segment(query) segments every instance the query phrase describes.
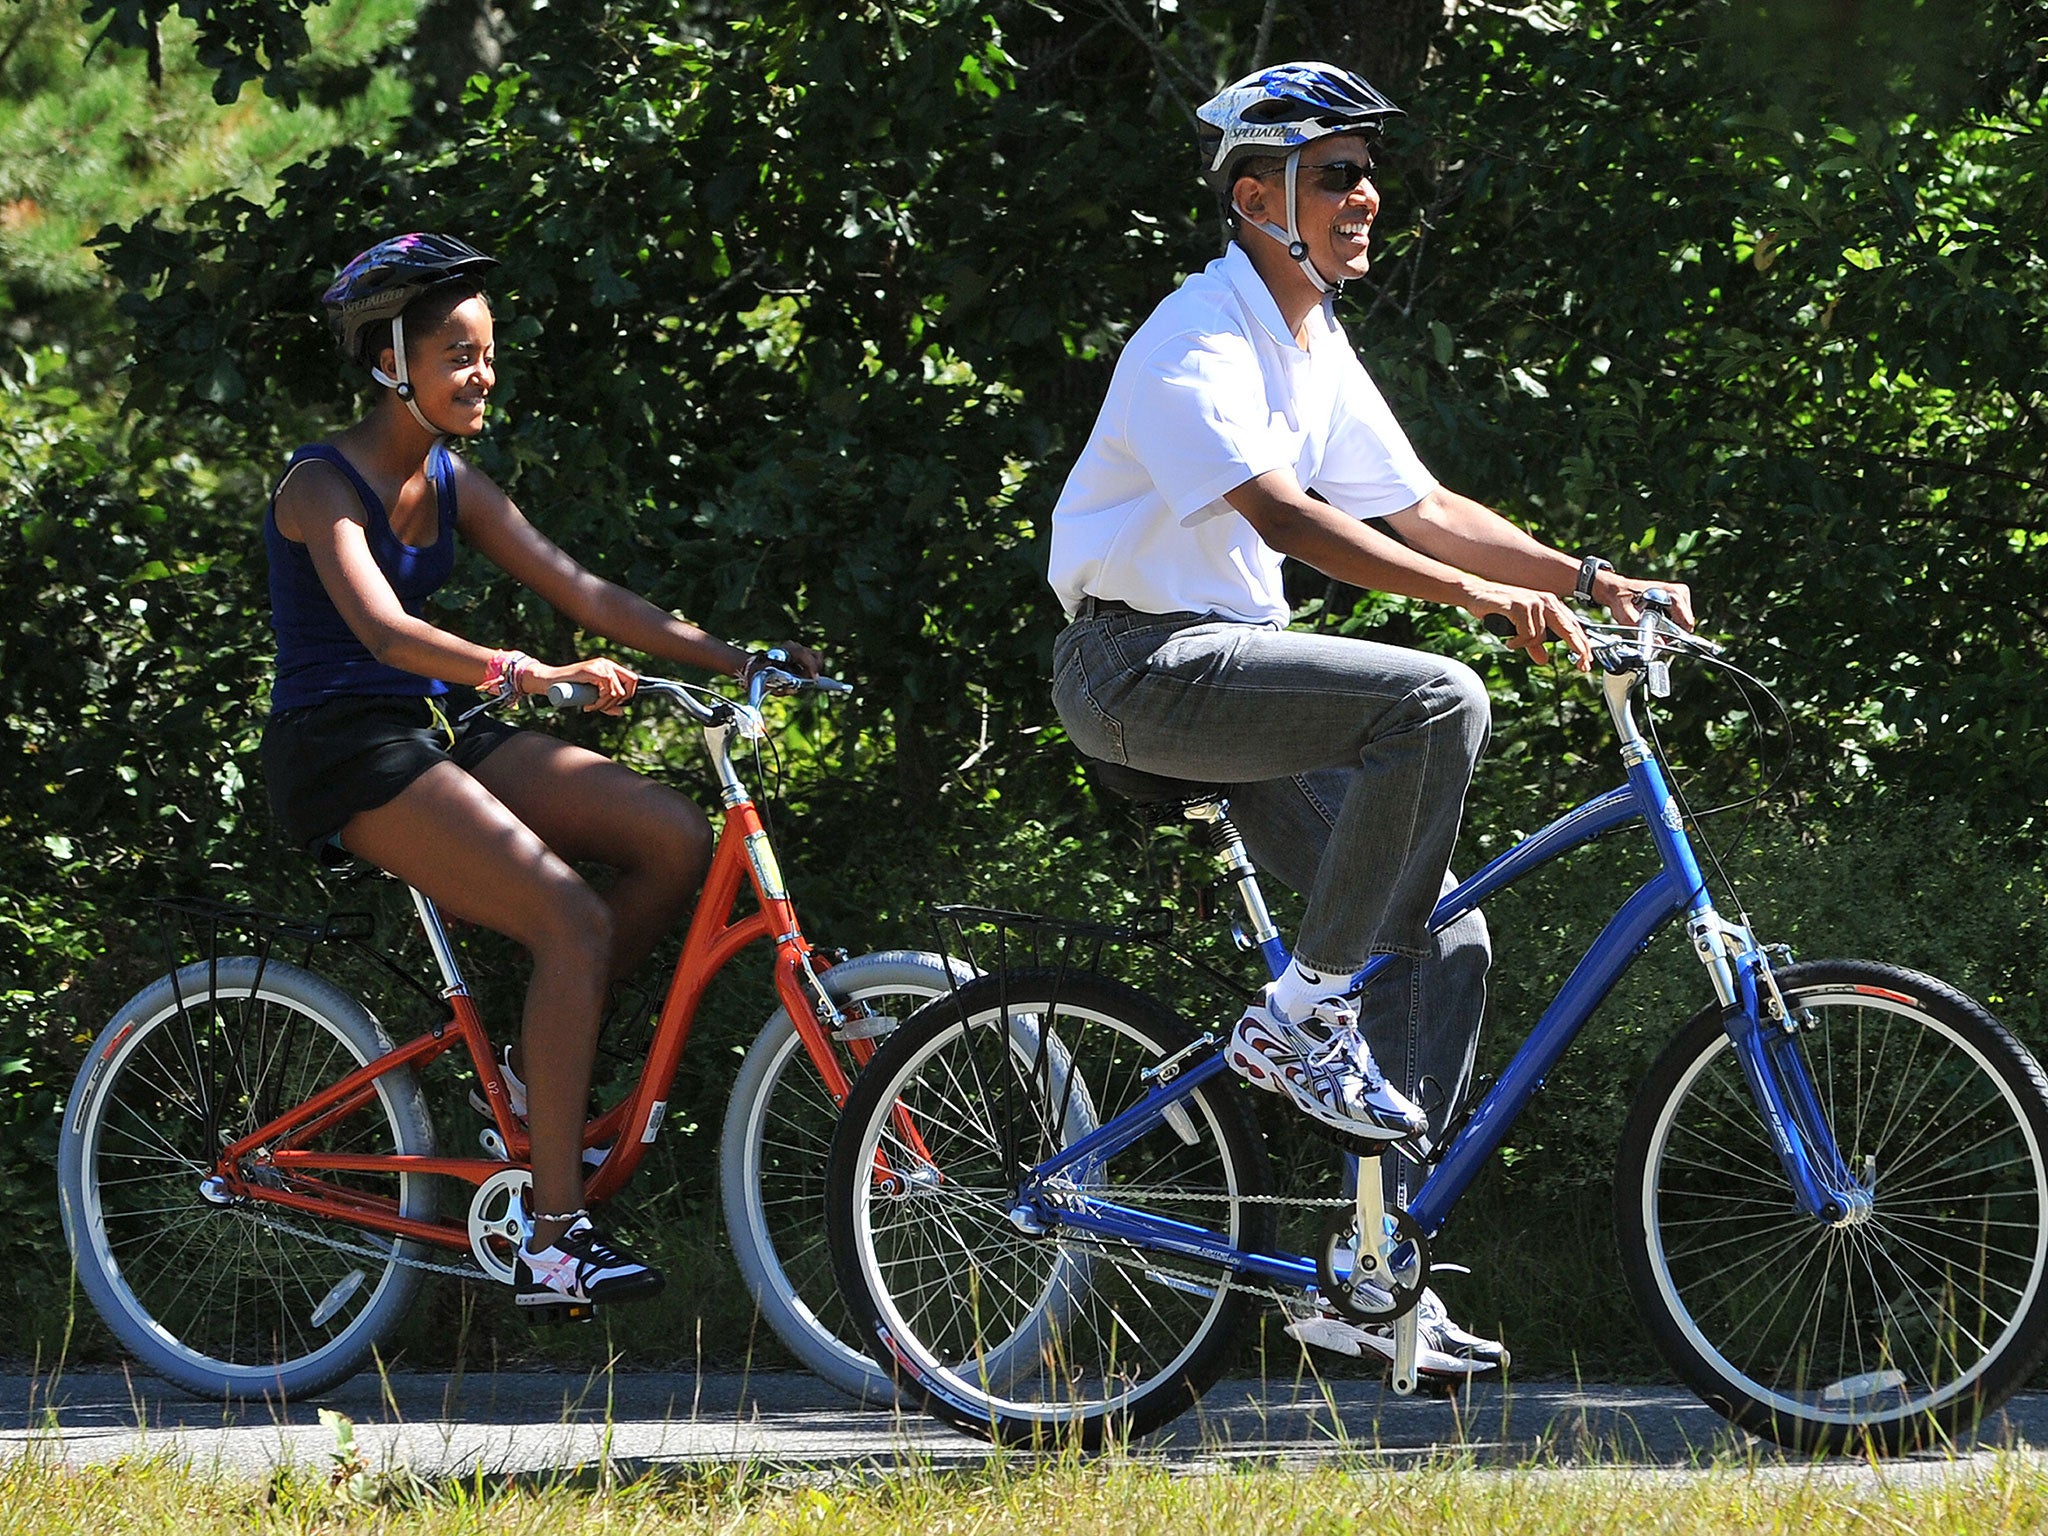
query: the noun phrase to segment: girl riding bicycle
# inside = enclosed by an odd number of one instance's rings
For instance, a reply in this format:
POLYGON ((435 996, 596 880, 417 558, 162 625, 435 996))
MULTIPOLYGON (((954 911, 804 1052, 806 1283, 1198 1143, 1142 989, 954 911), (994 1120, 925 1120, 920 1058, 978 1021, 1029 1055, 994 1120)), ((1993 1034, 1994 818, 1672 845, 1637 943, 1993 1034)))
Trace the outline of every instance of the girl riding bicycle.
MULTIPOLYGON (((382 392, 360 422, 293 454, 263 520, 278 668, 262 750, 273 810, 289 838, 309 851, 333 843, 420 889, 444 909, 521 942, 534 960, 519 1043, 507 1060, 506 1085, 531 1134, 532 1226, 515 1265, 516 1302, 529 1307, 630 1299, 659 1291, 663 1277, 595 1227, 582 1207, 582 1134, 601 1010, 609 983, 641 962, 691 901, 709 862, 712 835, 703 812, 684 796, 596 754, 474 711, 478 699, 544 692, 554 682, 588 683, 598 691, 591 709, 615 713, 634 690, 635 674, 602 656, 555 665, 465 640, 427 619, 424 603, 451 575, 456 534, 584 630, 648 654, 746 678, 757 658, 584 569, 534 527, 496 483, 448 449, 447 439, 480 435, 496 374, 492 315, 479 280, 497 261, 446 235, 412 233, 381 241, 346 264, 322 298, 347 363, 367 370, 382 392), (599 892, 571 867, 582 860, 609 866, 615 879, 599 892)), ((815 676, 817 657, 792 645, 795 666, 815 676)))

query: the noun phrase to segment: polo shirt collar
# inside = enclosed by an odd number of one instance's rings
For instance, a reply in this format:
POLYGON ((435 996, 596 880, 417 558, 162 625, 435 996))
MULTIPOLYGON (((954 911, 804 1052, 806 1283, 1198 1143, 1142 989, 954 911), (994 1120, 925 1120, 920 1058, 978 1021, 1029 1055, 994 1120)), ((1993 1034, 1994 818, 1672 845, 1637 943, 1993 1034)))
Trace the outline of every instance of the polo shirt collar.
MULTIPOLYGON (((1237 292, 1248 310, 1282 349, 1295 352, 1302 350, 1284 321, 1273 296, 1241 244, 1233 239, 1228 245, 1221 261, 1223 275, 1237 292)), ((1333 310, 1333 295, 1325 295, 1308 321, 1312 346, 1320 335, 1334 334, 1336 327, 1333 310)))

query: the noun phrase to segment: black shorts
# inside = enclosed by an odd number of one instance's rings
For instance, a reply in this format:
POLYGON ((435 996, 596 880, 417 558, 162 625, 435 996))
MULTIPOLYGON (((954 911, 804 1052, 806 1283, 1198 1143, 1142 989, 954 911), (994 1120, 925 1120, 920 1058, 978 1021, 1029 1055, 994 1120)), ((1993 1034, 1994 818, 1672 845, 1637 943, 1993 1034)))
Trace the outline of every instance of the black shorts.
POLYGON ((488 713, 457 724, 457 718, 479 700, 472 691, 457 688, 435 700, 417 696, 354 696, 329 700, 272 716, 265 727, 262 745, 263 765, 272 812, 288 841, 314 853, 356 814, 385 805, 433 765, 447 760, 470 772, 502 743, 519 733, 518 728, 488 713))

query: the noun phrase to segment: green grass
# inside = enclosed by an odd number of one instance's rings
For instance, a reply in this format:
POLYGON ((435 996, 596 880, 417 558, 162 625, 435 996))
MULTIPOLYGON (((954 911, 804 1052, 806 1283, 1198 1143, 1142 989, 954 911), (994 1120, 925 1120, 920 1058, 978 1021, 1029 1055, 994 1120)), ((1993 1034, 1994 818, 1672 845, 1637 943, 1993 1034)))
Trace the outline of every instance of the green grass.
POLYGON ((1540 1465, 1488 1472, 1457 1461, 1391 1472, 1352 1458, 1308 1467, 1249 1466, 1200 1475, 1158 1464, 1117 1458, 1041 1465, 1018 1458, 972 1471, 939 1473, 915 1467, 830 1480, 747 1465, 662 1472, 622 1484, 590 1468, 542 1480, 462 1479, 439 1483, 366 1472, 338 1454, 334 1468, 283 1470, 264 1482, 197 1474, 161 1459, 71 1470, 34 1451, 0 1469, 0 1529, 23 1536, 80 1532, 331 1532, 591 1536, 663 1531, 733 1533, 1024 1532, 1055 1536, 1161 1531, 1219 1536, 1414 1530, 1445 1536, 1504 1536, 1508 1533, 1702 1532, 1861 1536, 1873 1532, 1940 1532, 1950 1536, 2036 1530, 2048 1525, 2048 1468, 2024 1456, 2002 1455, 1909 1478, 1893 1472, 1773 1471, 1737 1464, 1680 1474, 1600 1467, 1568 1472, 1540 1465))

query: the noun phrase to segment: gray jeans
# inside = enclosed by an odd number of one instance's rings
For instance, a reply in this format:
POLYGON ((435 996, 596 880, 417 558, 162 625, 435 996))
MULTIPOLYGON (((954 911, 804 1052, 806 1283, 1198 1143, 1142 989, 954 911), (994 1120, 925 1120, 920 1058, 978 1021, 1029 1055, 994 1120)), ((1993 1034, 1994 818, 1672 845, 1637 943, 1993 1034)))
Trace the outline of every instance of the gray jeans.
POLYGON ((1075 620, 1055 642, 1054 703, 1071 738, 1083 753, 1164 776, 1225 782, 1232 814, 1257 865, 1309 898, 1294 954, 1306 968, 1348 975, 1379 953, 1398 956, 1362 998, 1361 1021, 1383 1071, 1429 1112, 1433 1134, 1441 1131, 1468 1085, 1483 1007, 1490 947, 1484 918, 1475 912, 1432 935, 1427 922, 1439 896, 1456 882, 1448 870, 1474 765, 1487 739, 1490 707, 1478 675, 1459 662, 1397 647, 1182 613, 1162 615, 1106 610, 1075 620))

